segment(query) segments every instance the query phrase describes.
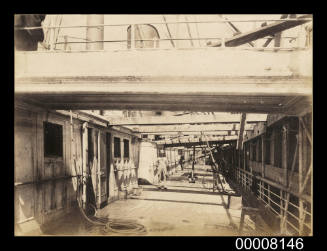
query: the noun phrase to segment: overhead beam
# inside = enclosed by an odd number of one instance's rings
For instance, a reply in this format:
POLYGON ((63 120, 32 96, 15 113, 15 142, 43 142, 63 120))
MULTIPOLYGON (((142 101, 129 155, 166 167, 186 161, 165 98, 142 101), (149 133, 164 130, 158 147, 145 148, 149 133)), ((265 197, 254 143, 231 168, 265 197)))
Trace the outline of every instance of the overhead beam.
MULTIPOLYGON (((227 114, 207 115, 194 115, 172 116, 156 116, 140 117, 118 118, 110 118, 110 116, 106 116, 110 122, 110 125, 123 125, 121 126, 130 125, 168 125, 189 124, 208 123, 212 124, 225 123, 238 123, 240 120, 240 114, 231 114, 225 113, 227 114)), ((247 123, 253 123, 266 121, 267 117, 267 114, 248 114, 247 123)))
POLYGON ((48 109, 69 110, 123 109, 142 110, 196 111, 246 112, 251 113, 287 113, 287 109, 295 112, 294 108, 299 107, 298 102, 303 103, 301 99, 312 97, 312 78, 283 78, 279 77, 259 78, 218 78, 214 81, 205 80, 197 82, 193 80, 167 81, 154 82, 150 81, 145 81, 141 83, 128 82, 112 82, 111 77, 103 77, 102 79, 90 78, 90 82, 83 78, 79 80, 71 79, 74 83, 67 79, 58 82, 54 79, 16 79, 15 86, 15 97, 24 99, 30 103, 38 104, 48 109), (300 98, 291 103, 292 107, 288 104, 296 97, 300 98))
MULTIPOLYGON (((189 148, 195 146, 206 146, 206 144, 205 142, 197 141, 199 142, 195 142, 179 143, 170 143, 158 144, 160 145, 164 145, 165 148, 172 147, 184 147, 189 148)), ((209 145, 220 144, 226 144, 230 143, 235 142, 238 140, 236 139, 224 139, 226 140, 220 139, 222 140, 209 141, 209 145)))
MULTIPOLYGON (((60 80, 55 77, 51 78, 38 77, 34 78, 17 78, 15 82, 15 94, 28 95, 58 96, 58 98, 68 95, 73 95, 88 96, 97 95, 101 98, 104 98, 100 95, 110 95, 107 100, 114 100, 115 95, 119 95, 119 98, 128 99, 131 95, 139 98, 138 102, 142 101, 142 98, 150 99, 153 94, 155 99, 161 97, 158 95, 172 95, 168 101, 173 99, 177 96, 186 98, 194 103, 194 98, 198 96, 203 96, 209 98, 216 102, 224 100, 217 100, 216 97, 233 96, 245 96, 250 97, 261 96, 266 97, 277 96, 307 96, 312 94, 312 78, 298 77, 293 77, 271 76, 269 77, 220 77, 208 79, 207 77, 199 78, 195 77, 174 79, 153 77, 153 80, 146 78, 140 78, 137 85, 134 81, 125 81, 110 77, 89 77, 85 78, 69 77, 60 80)), ((160 101, 167 98, 166 96, 160 99, 160 101)), ((200 103, 204 102, 200 100, 196 101, 200 103)), ((78 96, 74 98, 78 100, 78 96)), ((262 104, 266 103, 263 100, 262 104)))
MULTIPOLYGON (((255 29, 252 31, 240 34, 233 37, 225 40, 225 46, 231 46, 229 47, 237 46, 262 38, 266 37, 267 36, 275 34, 283 31, 303 24, 310 21, 311 20, 301 20, 291 21, 288 20, 284 21, 277 21, 269 25, 255 29)), ((217 42, 215 43, 209 42, 208 46, 215 47, 221 46, 221 42, 217 42)), ((299 19, 310 18, 313 16, 311 15, 303 15, 299 17, 297 18, 299 19)))
POLYGON ((230 140, 234 140, 238 138, 238 136, 237 135, 233 135, 229 136, 228 135, 224 136, 218 136, 214 135, 216 136, 207 136, 206 138, 200 137, 196 138, 188 137, 188 136, 171 139, 166 139, 154 141, 158 144, 164 144, 168 142, 175 143, 180 143, 197 142, 202 142, 206 139, 209 141, 213 141, 230 140))
MULTIPOLYGON (((200 125, 175 125, 177 126, 172 125, 150 126, 144 126, 132 127, 128 126, 127 128, 129 128, 135 132, 144 133, 142 134, 153 133, 175 132, 206 132, 211 131, 209 132, 220 131, 232 131, 239 130, 240 126, 240 124, 239 124, 233 123, 235 124, 222 124, 200 125)), ((253 125, 249 124, 246 124, 244 130, 253 130, 254 124, 253 125)))
MULTIPOLYGON (((201 133, 200 131, 194 132, 187 132, 183 131, 183 132, 172 131, 170 132, 158 132, 142 133, 140 134, 154 135, 158 135, 173 136, 177 137, 181 136, 194 135, 201 135, 201 133)), ((208 135, 216 135, 225 136, 236 135, 238 134, 238 130, 232 130, 228 131, 207 131, 203 132, 203 134, 208 135)))

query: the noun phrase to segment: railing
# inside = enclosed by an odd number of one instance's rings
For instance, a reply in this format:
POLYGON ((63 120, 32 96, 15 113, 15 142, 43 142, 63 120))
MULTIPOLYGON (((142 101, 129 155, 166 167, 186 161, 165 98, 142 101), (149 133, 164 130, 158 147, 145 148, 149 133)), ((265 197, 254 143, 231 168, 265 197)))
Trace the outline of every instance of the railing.
MULTIPOLYGON (((59 29, 73 29, 96 28, 128 27, 131 26, 131 39, 127 39, 127 29, 125 29, 126 35, 126 39, 115 39, 91 40, 81 37, 67 35, 59 37, 61 41, 57 41, 58 39, 59 32, 57 32, 57 38, 50 43, 42 43, 45 49, 52 52, 57 51, 86 51, 83 49, 77 48, 74 49, 70 46, 93 43, 120 44, 108 49, 111 50, 140 50, 177 49, 211 49, 215 50, 219 49, 250 50, 292 50, 305 49, 307 46, 301 46, 298 42, 298 36, 282 36, 280 39, 284 40, 295 41, 295 45, 290 47, 280 47, 254 46, 252 45, 248 47, 229 47, 225 45, 225 40, 231 37, 214 36, 212 37, 199 37, 198 27, 196 27, 197 35, 193 36, 189 33, 189 38, 180 38, 171 36, 171 33, 167 38, 139 39, 135 38, 135 28, 139 25, 146 25, 165 26, 165 29, 169 31, 168 25, 178 25, 182 24, 186 25, 193 24, 204 24, 235 23, 239 23, 250 22, 254 23, 273 22, 280 22, 289 21, 293 22, 301 20, 302 21, 312 21, 312 18, 286 18, 284 19, 249 19, 245 20, 235 19, 208 21, 191 21, 159 22, 154 22, 148 23, 140 22, 116 24, 81 25, 67 26, 43 26, 42 29, 49 31, 59 29), (135 46, 135 42, 153 42, 153 47, 142 48, 135 46), (177 42, 179 41, 190 41, 191 44, 182 46, 173 42, 177 42), (213 42, 220 42, 222 46, 212 47, 208 44, 213 42), (164 47, 163 42, 171 42, 164 47), (63 45, 63 48, 57 48, 57 45, 63 45), (69 41, 69 39, 78 40, 82 41, 69 41), (197 45, 193 41, 200 41, 197 45)), ((24 28, 14 28, 17 29, 23 29, 27 30, 40 29, 40 27, 26 27, 24 28)), ((259 39, 271 40, 274 39, 274 35, 269 35, 259 39)))
MULTIPOLYGON (((263 202, 266 207, 277 216, 282 219, 286 213, 285 221, 287 230, 299 235, 304 226, 308 233, 312 233, 312 213, 307 209, 311 206, 310 202, 308 207, 301 210, 298 204, 290 201, 291 200, 286 201, 288 191, 283 190, 277 187, 267 183, 262 180, 258 180, 257 198, 263 202), (285 211, 284 205, 288 202, 288 210, 285 211), (302 210, 304 215, 302 219, 299 215, 302 210), (280 191, 280 194, 274 193, 273 189, 280 191)), ((241 186, 247 191, 251 191, 251 188, 253 180, 253 176, 252 174, 241 169, 237 169, 235 175, 236 173, 236 179, 241 186)), ((290 194, 295 200, 298 200, 297 196, 290 194)))

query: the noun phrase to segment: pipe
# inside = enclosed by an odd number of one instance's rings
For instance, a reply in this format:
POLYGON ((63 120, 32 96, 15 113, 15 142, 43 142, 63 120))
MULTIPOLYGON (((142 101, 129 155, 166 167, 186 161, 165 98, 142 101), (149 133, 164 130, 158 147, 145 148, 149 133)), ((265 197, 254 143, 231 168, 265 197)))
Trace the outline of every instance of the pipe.
MULTIPOLYGON (((87 27, 86 34, 86 40, 89 41, 98 41, 100 42, 90 43, 86 43, 86 50, 104 50, 104 23, 104 15, 87 15, 87 25, 90 26, 94 26, 94 27, 87 27), (102 25, 97 27, 95 25, 102 25)), ((105 114, 103 110, 98 110, 100 111, 100 115, 101 115, 105 114)))
POLYGON ((86 37, 87 41, 91 41, 95 40, 101 42, 91 43, 86 43, 86 50, 102 50, 104 49, 103 45, 104 35, 104 15, 87 15, 87 26, 91 26, 86 28, 86 37), (95 25, 100 25, 98 26, 95 25))

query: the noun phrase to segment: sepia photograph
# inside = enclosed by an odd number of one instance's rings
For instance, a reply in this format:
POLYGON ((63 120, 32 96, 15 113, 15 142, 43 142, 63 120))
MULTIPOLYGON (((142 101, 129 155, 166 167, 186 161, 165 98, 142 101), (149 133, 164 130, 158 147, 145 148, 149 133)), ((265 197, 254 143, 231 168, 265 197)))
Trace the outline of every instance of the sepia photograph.
POLYGON ((14 236, 240 236, 277 236, 290 237, 313 236, 313 14, 275 14, 14 14, 14 152, 14 236))

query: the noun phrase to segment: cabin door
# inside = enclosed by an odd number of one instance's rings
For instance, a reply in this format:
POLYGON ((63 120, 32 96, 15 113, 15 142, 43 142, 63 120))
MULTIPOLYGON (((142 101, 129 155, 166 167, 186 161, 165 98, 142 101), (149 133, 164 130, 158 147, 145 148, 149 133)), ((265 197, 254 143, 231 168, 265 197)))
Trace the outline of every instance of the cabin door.
POLYGON ((106 204, 107 204, 108 194, 108 190, 107 185, 108 181, 107 160, 107 146, 106 142, 107 138, 107 134, 104 132, 99 131, 98 134, 98 164, 98 193, 97 195, 98 201, 97 205, 100 207, 106 204))

